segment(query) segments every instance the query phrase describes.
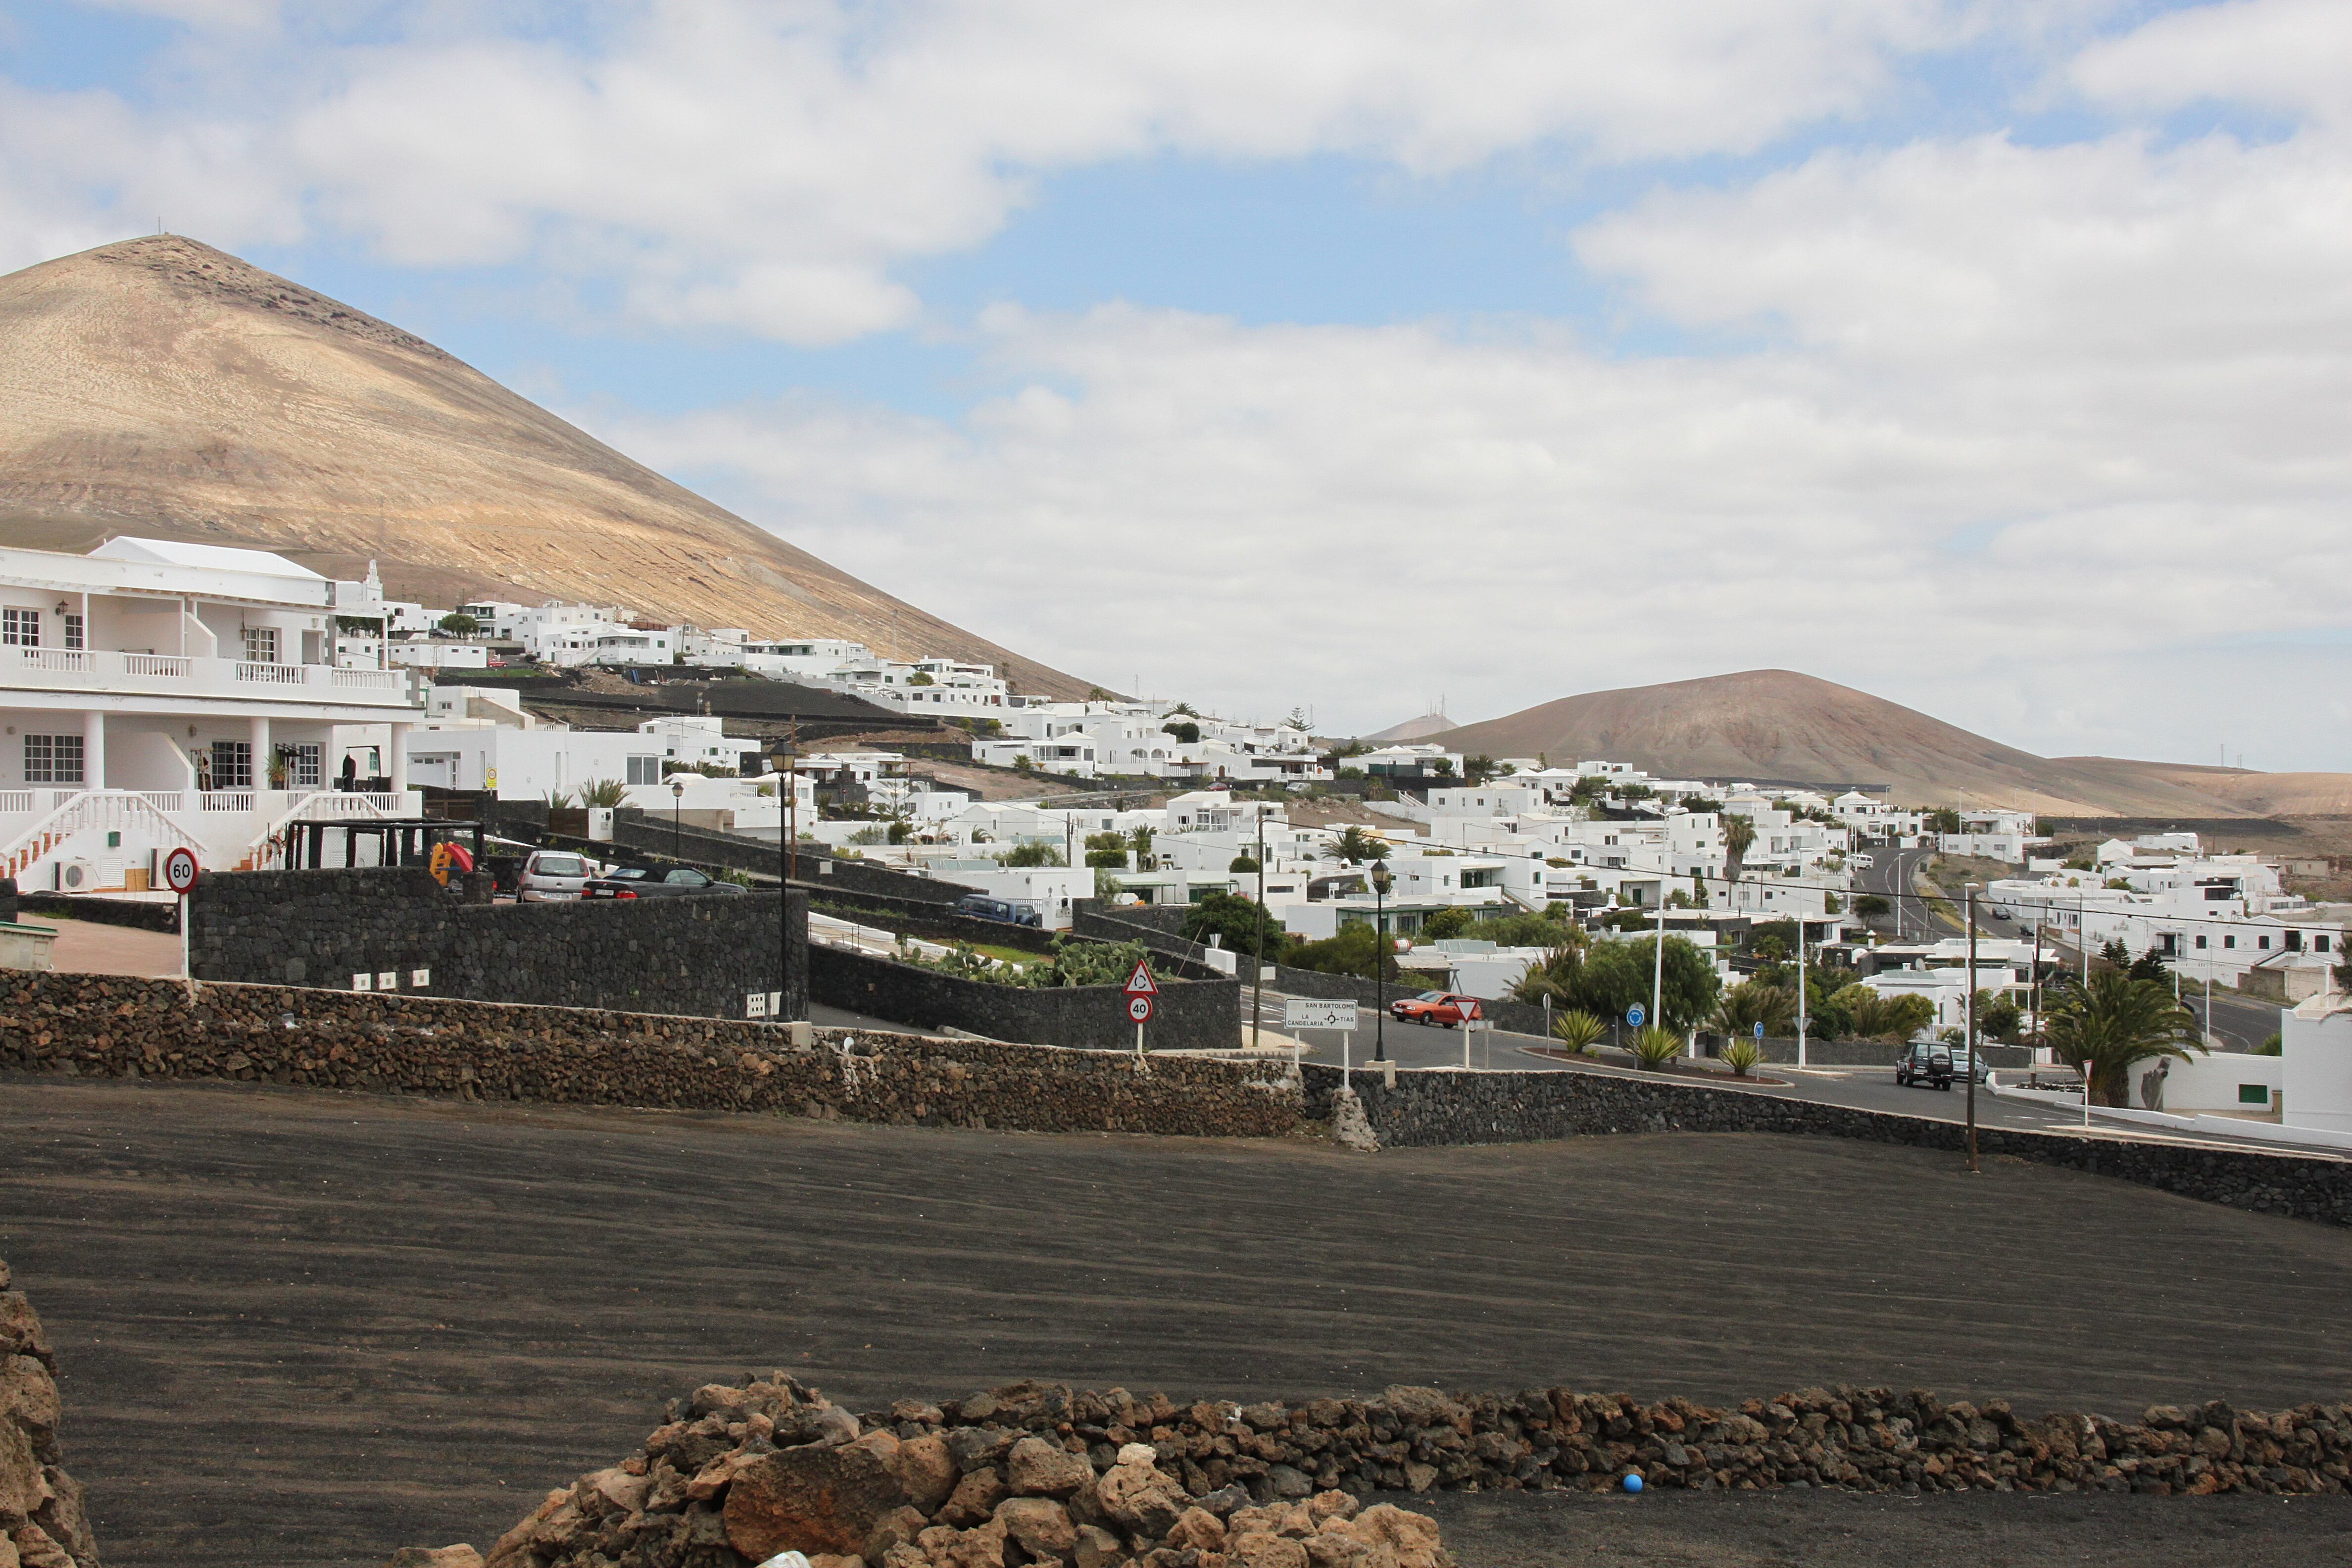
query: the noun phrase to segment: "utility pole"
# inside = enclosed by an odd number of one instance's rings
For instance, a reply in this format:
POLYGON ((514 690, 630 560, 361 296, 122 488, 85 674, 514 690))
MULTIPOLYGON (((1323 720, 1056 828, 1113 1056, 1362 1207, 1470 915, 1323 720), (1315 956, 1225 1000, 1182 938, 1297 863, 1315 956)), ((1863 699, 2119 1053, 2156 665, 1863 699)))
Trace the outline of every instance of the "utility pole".
POLYGON ((1654 955, 1654 996, 1650 1022, 1653 1027, 1664 1029, 1662 1005, 1663 995, 1663 958, 1664 936, 1664 884, 1663 877, 1659 885, 1660 893, 1657 909, 1657 929, 1654 955))
POLYGON ((1796 923, 1798 975, 1797 1066, 1801 1070, 1808 1066, 1808 1030, 1809 1019, 1805 959, 1806 935, 1805 921, 1801 906, 1796 923))
POLYGON ((1262 1021, 1266 910, 1264 900, 1265 886, 1265 806, 1260 801, 1257 812, 1257 861, 1256 886, 1258 912, 1255 951, 1256 967, 1253 995, 1252 1047, 1257 1047, 1262 1021))
POLYGON ((1967 1106, 1969 1170, 1973 1173, 1979 1173, 1976 1108, 1976 1085, 1978 1074, 1976 1007, 1977 931, 1975 907, 1979 885, 1972 882, 1965 884, 1965 915, 1968 930, 1965 1027, 1968 1056, 1967 1106))

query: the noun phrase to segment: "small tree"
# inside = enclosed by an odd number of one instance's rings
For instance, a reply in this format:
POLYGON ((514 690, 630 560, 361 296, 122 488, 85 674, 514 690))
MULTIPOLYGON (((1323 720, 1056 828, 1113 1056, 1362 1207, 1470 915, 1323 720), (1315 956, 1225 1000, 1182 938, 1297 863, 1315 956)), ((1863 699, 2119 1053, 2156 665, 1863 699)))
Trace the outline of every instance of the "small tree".
POLYGON ((625 786, 622 781, 614 779, 593 779, 583 784, 579 796, 581 805, 587 807, 608 809, 617 807, 623 804, 625 796, 625 786))
POLYGON ((436 629, 453 636, 466 637, 475 635, 481 630, 480 623, 474 617, 461 612, 452 612, 436 622, 436 629))
POLYGON ((1013 765, 1016 771, 1024 773, 1033 773, 1035 765, 1033 758, 1025 752, 1015 756, 1013 765))
POLYGON ((1084 842, 1087 864, 1093 868, 1125 869, 1128 864, 1127 839, 1123 834, 1107 831, 1087 836, 1084 842))
POLYGON ((1171 735, 1181 743, 1190 745, 1198 743, 1201 739, 1201 729, 1197 722, 1187 720, 1169 722, 1163 725, 1162 732, 1171 735))
POLYGON ((1932 810, 1927 814, 1927 824, 1930 831, 1939 834, 1958 835, 1963 830, 1959 813, 1956 808, 1945 807, 1932 810))
POLYGON ((1294 940, 1276 918, 1254 900, 1211 890, 1188 909, 1181 932, 1187 939, 1205 945, 1212 935, 1219 936, 1223 949, 1247 957, 1258 953, 1260 942, 1268 963, 1280 963, 1294 940))
POLYGON ((1762 1024, 1768 1036, 1782 1037, 1793 1034, 1796 1013, 1795 996, 1789 990, 1751 979, 1725 991, 1716 1005, 1713 1022, 1728 1038, 1735 1041, 1752 1037, 1756 1025, 1762 1024))
POLYGON ((1049 845, 1040 842, 1020 844, 997 858, 999 864, 1009 868, 1059 867, 1066 864, 1062 853, 1049 845))
POLYGON ((1472 924, 1471 912, 1457 907, 1440 910, 1426 917, 1417 936, 1417 941, 1432 942, 1454 939, 1461 936, 1472 924))
POLYGON ((1229 863, 1228 869, 1230 873, 1244 874, 1255 874, 1261 869, 1260 863, 1253 857, 1245 852, 1235 856, 1229 863))

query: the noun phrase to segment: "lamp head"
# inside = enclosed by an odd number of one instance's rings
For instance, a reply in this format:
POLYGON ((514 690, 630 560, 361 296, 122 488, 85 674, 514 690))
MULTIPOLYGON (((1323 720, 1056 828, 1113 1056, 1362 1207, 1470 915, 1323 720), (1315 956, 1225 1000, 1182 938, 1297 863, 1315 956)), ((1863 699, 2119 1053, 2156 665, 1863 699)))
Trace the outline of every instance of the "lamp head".
POLYGON ((671 785, 674 795, 681 797, 686 789, 681 780, 673 780, 671 785))
POLYGON ((1383 896, 1393 884, 1393 877, 1384 860, 1376 859, 1370 870, 1370 879, 1374 889, 1383 896))

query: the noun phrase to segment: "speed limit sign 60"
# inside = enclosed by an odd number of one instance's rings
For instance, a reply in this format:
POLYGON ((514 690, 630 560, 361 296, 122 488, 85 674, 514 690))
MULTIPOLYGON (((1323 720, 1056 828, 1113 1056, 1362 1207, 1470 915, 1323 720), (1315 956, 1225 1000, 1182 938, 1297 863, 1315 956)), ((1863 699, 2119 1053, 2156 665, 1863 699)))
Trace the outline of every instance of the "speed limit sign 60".
POLYGON ((1131 1020, 1140 1025, 1149 1021, 1154 1016, 1154 1006, 1152 998, 1147 995, 1137 995, 1129 998, 1129 1010, 1131 1020))
POLYGON ((199 868, 197 858, 192 850, 184 847, 172 848, 163 858, 162 869, 165 885, 174 894, 185 894, 192 889, 197 878, 199 868))

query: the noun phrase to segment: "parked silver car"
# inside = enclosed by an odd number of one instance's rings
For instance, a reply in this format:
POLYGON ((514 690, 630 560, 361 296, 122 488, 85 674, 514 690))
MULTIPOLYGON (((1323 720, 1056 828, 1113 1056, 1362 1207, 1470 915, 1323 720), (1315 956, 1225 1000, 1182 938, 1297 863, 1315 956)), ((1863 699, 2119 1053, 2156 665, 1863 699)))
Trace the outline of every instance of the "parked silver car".
POLYGON ((583 883, 601 873, 603 868, 577 852, 541 850, 531 853, 518 879, 518 899, 521 901, 573 901, 580 898, 583 883))

